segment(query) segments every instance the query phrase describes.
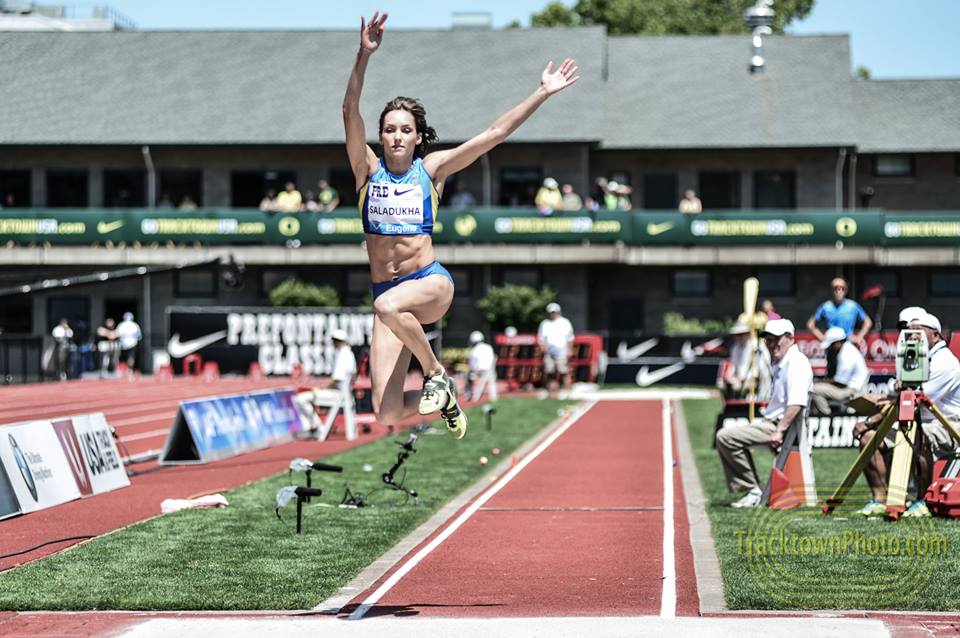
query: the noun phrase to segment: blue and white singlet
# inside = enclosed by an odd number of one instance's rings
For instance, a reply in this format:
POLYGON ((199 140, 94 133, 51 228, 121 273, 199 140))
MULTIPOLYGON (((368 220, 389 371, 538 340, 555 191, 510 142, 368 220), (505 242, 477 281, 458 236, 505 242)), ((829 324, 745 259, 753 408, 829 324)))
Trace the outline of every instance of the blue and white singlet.
POLYGON ((438 207, 438 193, 420 158, 415 158, 409 170, 402 175, 394 175, 387 170, 384 160, 380 158, 377 170, 358 191, 360 210, 364 232, 382 235, 397 235, 432 234, 435 215, 438 207))

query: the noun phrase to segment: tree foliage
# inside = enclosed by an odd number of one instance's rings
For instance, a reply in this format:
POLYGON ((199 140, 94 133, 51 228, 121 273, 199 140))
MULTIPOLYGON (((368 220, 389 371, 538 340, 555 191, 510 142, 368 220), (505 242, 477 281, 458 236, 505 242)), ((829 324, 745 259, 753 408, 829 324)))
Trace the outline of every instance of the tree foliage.
POLYGON ((495 330, 501 330, 508 326, 515 326, 520 332, 536 330, 540 321, 546 317, 545 307, 549 303, 555 301, 556 292, 547 285, 538 290, 528 286, 507 284, 499 287, 491 287, 485 297, 478 302, 478 307, 495 330))
MULTIPOLYGON (((742 34, 751 32, 744 20, 744 12, 755 4, 755 0, 578 0, 571 8, 556 0, 547 5, 544 10, 531 16, 531 26, 561 26, 606 25, 608 33, 615 35, 635 34, 654 35, 697 35, 742 34)), ((783 33, 786 26, 796 19, 802 19, 810 14, 816 0, 777 0, 773 6, 775 13, 772 29, 776 33, 783 33)))
POLYGON ((289 278, 272 289, 269 295, 272 306, 277 307, 340 307, 340 299, 338 291, 330 285, 318 286, 314 284, 301 281, 295 278, 289 278))

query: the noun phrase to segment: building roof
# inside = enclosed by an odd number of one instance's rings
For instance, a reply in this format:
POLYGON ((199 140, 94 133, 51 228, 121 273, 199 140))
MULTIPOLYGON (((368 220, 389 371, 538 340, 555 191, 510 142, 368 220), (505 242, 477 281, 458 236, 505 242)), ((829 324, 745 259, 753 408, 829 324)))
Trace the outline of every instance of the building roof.
POLYGON ((910 80, 855 81, 855 108, 860 117, 858 121, 858 149, 863 153, 904 152, 952 152, 960 150, 960 87, 960 79, 918 79, 910 80))
MULTIPOLYGON (((447 143, 469 138, 532 92, 547 59, 576 58, 583 78, 577 86, 552 98, 510 138, 512 142, 586 141, 607 148, 706 148, 858 146, 881 149, 960 149, 960 127, 948 104, 956 104, 960 80, 896 82, 857 81, 851 78, 848 36, 778 36, 765 38, 766 73, 751 75, 746 71, 751 50, 749 36, 682 37, 608 36, 603 27, 485 30, 390 30, 368 68, 361 108, 371 141, 376 138, 376 120, 385 101, 401 93, 423 99, 430 123, 447 143)), ((352 31, 139 31, 96 33, 5 33, 0 85, 8 87, 0 106, 0 144, 310 144, 343 143, 340 102, 358 44, 357 32, 352 31)))

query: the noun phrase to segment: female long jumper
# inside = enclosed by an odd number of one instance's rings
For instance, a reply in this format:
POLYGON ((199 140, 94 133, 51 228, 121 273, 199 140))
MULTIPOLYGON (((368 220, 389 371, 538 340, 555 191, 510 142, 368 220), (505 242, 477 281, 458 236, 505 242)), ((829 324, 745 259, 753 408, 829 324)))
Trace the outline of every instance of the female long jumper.
POLYGON ((384 157, 378 157, 366 142, 365 126, 358 107, 369 58, 381 47, 387 14, 375 13, 368 23, 361 17, 360 47, 348 81, 343 106, 347 153, 355 178, 372 277, 375 315, 370 355, 373 406, 379 422, 390 425, 419 412, 424 415, 439 411, 455 439, 464 437, 468 420, 457 403, 456 387, 433 352, 421 325, 440 321, 453 301, 454 281, 448 271, 436 261, 431 236, 444 181, 495 147, 517 129, 547 98, 578 81, 576 62, 568 58, 554 72, 552 61, 543 70, 538 88, 527 98, 495 120, 486 130, 453 149, 426 153, 427 147, 438 139, 435 130, 427 125, 424 107, 417 99, 398 97, 388 102, 379 117, 379 137, 384 157), (402 390, 412 354, 416 357, 425 375, 421 393, 402 390))

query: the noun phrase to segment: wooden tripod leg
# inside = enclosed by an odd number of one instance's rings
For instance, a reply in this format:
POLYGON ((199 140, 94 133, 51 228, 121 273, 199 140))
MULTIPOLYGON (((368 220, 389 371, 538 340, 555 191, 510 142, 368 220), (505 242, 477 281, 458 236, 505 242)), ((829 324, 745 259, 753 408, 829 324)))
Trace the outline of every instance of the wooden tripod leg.
POLYGON ((888 483, 886 506, 888 516, 896 520, 907 509, 905 504, 909 486, 910 474, 914 459, 914 452, 918 442, 919 426, 916 420, 907 422, 900 422, 893 451, 893 455, 888 483))
POLYGON ((843 502, 844 497, 868 464, 871 457, 876 451, 897 418, 897 414, 894 404, 890 404, 883 409, 883 418, 873 437, 857 458, 834 493, 826 502, 822 509, 825 514, 830 514, 837 505, 843 502))

